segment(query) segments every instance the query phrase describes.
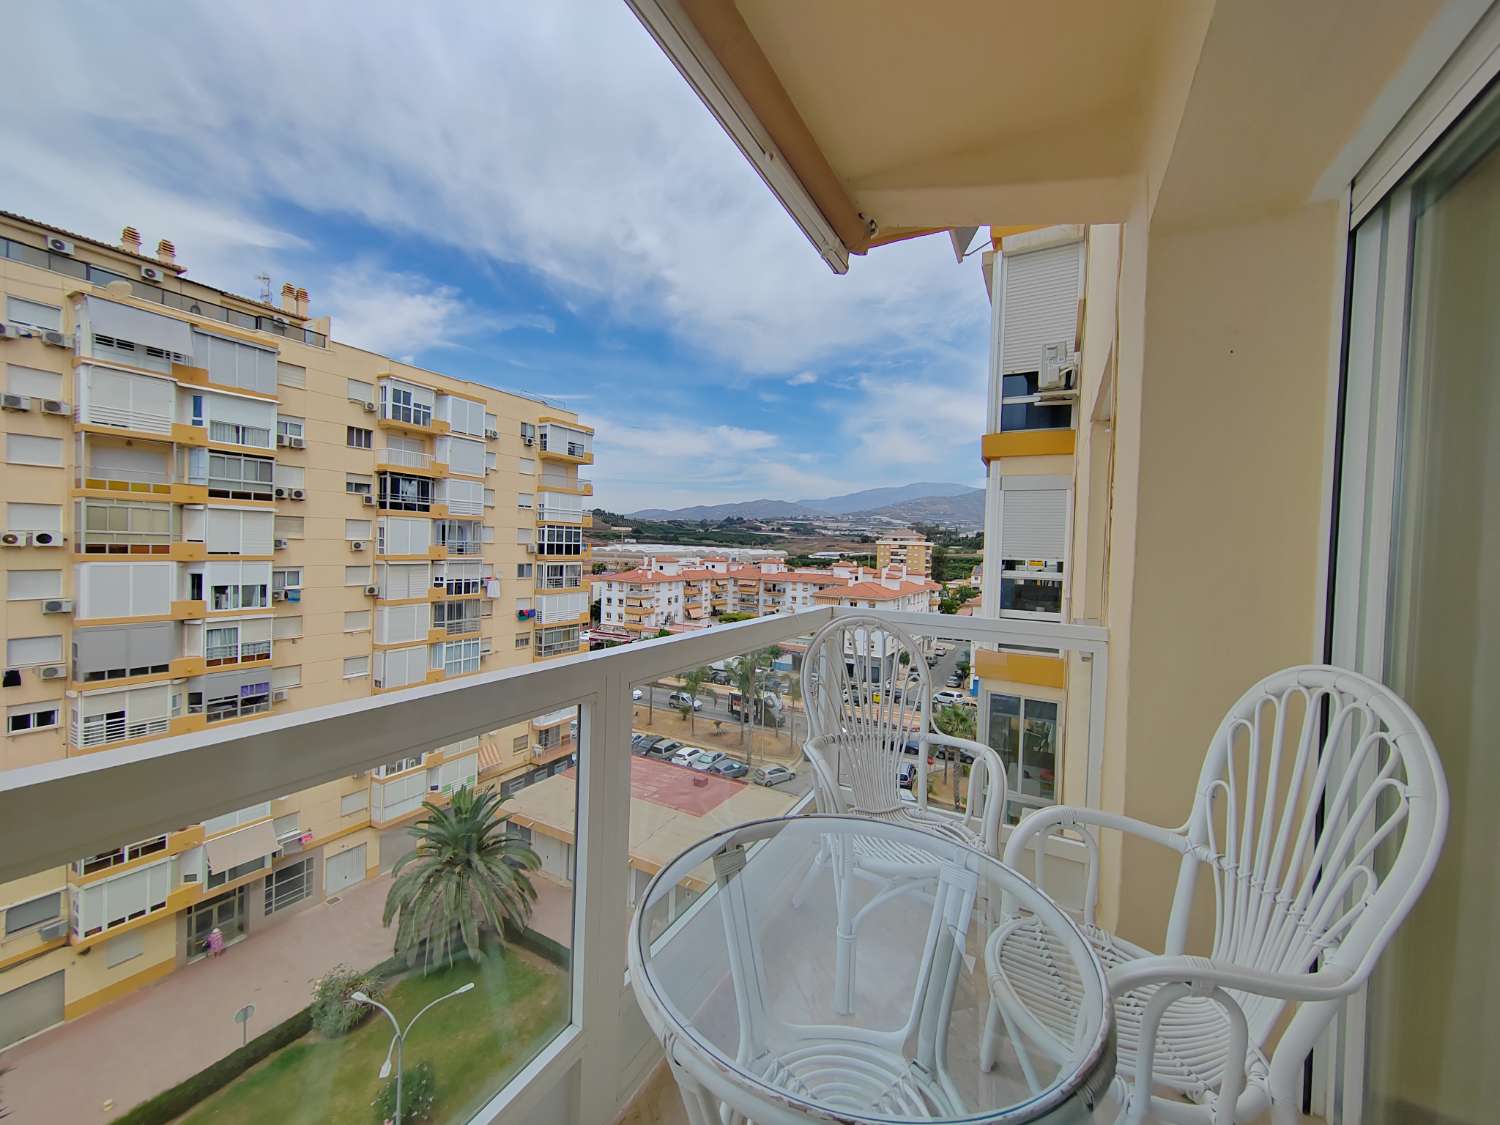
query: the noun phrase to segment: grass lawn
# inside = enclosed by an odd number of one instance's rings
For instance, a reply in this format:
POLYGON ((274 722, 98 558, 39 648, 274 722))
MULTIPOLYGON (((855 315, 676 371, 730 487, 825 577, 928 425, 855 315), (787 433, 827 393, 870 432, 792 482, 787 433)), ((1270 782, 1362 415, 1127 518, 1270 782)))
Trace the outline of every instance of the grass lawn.
MULTIPOLYGON (((465 959, 424 977, 419 970, 388 988, 384 1001, 405 1023, 427 1002, 474 979, 475 991, 442 1003, 424 1016, 406 1045, 407 1072, 423 1059, 433 1063, 437 1085, 435 1121, 465 1121, 566 1024, 568 991, 565 971, 527 951, 514 948, 476 964, 465 959)), ((324 1040, 315 1032, 276 1053, 209 1098, 181 1120, 189 1125, 273 1122, 279 1124, 374 1121, 373 1104, 382 1082, 376 1077, 393 1033, 388 1020, 379 1012, 343 1039, 324 1040)))

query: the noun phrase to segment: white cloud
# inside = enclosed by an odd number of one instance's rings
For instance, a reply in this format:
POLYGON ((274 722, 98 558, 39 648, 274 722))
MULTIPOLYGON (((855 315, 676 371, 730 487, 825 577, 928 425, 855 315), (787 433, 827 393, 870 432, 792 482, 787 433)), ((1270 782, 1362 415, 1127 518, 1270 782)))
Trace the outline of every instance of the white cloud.
POLYGON ((815 372, 809 371, 803 371, 794 375, 785 381, 791 386, 799 386, 812 384, 818 382, 818 376, 815 372))
POLYGON ((458 291, 416 275, 383 272, 367 260, 333 271, 324 299, 326 308, 332 312, 340 341, 387 355, 408 353, 412 350, 453 345, 464 335, 474 331, 474 324, 458 291))
MULTIPOLYGON (((36 148, 69 138, 65 151, 89 153, 88 164, 28 177, 14 194, 54 221, 106 232, 132 221, 151 237, 169 233, 196 274, 227 284, 274 266, 288 242, 260 219, 268 195, 314 213, 353 215, 399 234, 432 238, 481 256, 526 263, 551 281, 562 297, 629 323, 667 324, 679 337, 752 373, 783 374, 857 349, 916 356, 984 318, 976 268, 955 268, 945 240, 916 240, 881 249, 835 280, 669 63, 618 0, 531 6, 522 20, 511 8, 478 3, 437 20, 412 21, 407 5, 362 5, 356 21, 342 5, 96 5, 85 20, 74 7, 35 2, 9 14, 28 42, 67 41, 71 60, 65 78, 45 52, 13 52, 0 83, 31 110, 6 124, 36 148), (171 66, 133 68, 122 82, 116 63, 121 57, 171 58, 171 66), (195 199, 213 201, 194 213, 164 183, 191 183, 195 199)), ((10 176, 28 164, 8 149, 10 176)))

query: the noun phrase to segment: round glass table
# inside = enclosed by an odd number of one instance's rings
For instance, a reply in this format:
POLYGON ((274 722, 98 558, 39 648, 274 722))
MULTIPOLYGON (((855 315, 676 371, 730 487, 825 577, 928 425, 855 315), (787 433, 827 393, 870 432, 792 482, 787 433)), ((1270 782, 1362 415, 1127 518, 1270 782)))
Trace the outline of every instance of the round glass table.
POLYGON ((643 1014, 662 1043, 693 1125, 748 1120, 760 1125, 823 1121, 892 1124, 914 1122, 985 1123, 1089 1121, 1106 1115, 1102 1103, 1114 1073, 1113 1021, 1104 972, 1078 928, 1055 903, 1015 871, 964 845, 910 827, 851 817, 817 815, 753 822, 718 833, 689 848, 659 872, 640 899, 630 936, 631 981, 643 1014), (1060 1061, 1007 1039, 1021 1024, 994 1016, 984 965, 985 940, 997 925, 1020 918, 1047 931, 1049 955, 1064 959, 1068 993, 1058 998, 1049 1023, 1073 1044, 1060 1061), (873 853, 900 853, 914 874, 899 881, 869 879, 857 857, 873 853), (981 1063, 987 1018, 999 1026, 981 1063))

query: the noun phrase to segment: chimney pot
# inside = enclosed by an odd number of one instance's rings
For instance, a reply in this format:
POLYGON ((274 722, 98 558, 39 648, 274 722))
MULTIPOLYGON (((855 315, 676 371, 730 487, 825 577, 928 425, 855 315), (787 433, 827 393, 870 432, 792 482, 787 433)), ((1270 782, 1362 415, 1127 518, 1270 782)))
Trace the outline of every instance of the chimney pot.
POLYGON ((309 294, 307 289, 299 287, 295 291, 296 309, 298 315, 305 318, 309 312, 309 294))
POLYGON ((296 288, 289 282, 284 282, 281 288, 281 306, 284 311, 296 313, 296 288))
POLYGON ((167 239, 162 239, 158 241, 157 250, 157 258, 162 261, 175 264, 175 246, 173 242, 167 239))
POLYGON ((122 231, 120 238, 120 248, 133 253, 140 253, 142 241, 139 231, 134 226, 125 226, 122 231))

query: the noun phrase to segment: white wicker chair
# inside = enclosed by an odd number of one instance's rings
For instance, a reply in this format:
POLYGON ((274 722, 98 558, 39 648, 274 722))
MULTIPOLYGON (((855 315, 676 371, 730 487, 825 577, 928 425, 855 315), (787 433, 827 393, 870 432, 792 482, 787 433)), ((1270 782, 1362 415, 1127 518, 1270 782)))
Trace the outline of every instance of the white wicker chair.
MULTIPOLYGON (((998 857, 1000 822, 1006 799, 1006 777, 1001 759, 988 745, 934 731, 930 722, 931 688, 923 652, 903 630, 873 615, 848 615, 835 618, 812 638, 800 673, 810 729, 803 751, 813 770, 818 812, 860 816, 914 827, 998 857), (928 757, 931 747, 944 747, 973 757, 964 812, 957 813, 927 806, 928 757), (901 800, 900 771, 905 762, 915 764, 911 803, 901 800), (905 752, 909 742, 919 747, 914 759, 905 752), (908 689, 908 672, 916 671, 917 684, 908 689)), ((809 870, 796 897, 800 901, 821 869, 832 866, 840 909, 836 966, 840 1012, 847 1014, 853 993, 855 932, 869 912, 892 896, 912 891, 927 893, 939 874, 935 856, 873 837, 856 842, 851 873, 880 885, 875 897, 855 911, 849 884, 826 851, 809 870)))
MULTIPOLYGON (((1035 843, 1037 883, 1045 888, 1045 842, 1060 827, 1081 833, 1091 858, 1083 928, 1107 969, 1116 1010, 1118 1041, 1117 1089, 1128 1121, 1238 1122, 1269 1112, 1278 1124, 1299 1121, 1299 1077, 1306 1057, 1347 996, 1360 987, 1425 885, 1438 858, 1446 828, 1448 797, 1440 762, 1426 729, 1407 705, 1387 688, 1362 676, 1332 667, 1304 665, 1272 674, 1249 690, 1223 719, 1208 749, 1188 822, 1175 830, 1089 809, 1057 807, 1028 816, 1009 838, 1005 862, 1015 868, 1035 843), (1162 956, 1094 926, 1093 907, 1097 888, 1098 828, 1118 830, 1170 848, 1182 857, 1162 956), (1199 870, 1210 872, 1216 906, 1210 957, 1185 955, 1190 910, 1199 870), (1263 1049, 1288 1004, 1295 1009, 1269 1059, 1263 1049), (1153 1096, 1153 1087, 1187 1097, 1153 1096)), ((987 1069, 995 1064, 1002 1021, 1030 1079, 1032 1070, 1017 1030, 1050 1058, 1064 1054, 1071 985, 1037 926, 1018 910, 1004 918, 987 943, 986 962, 993 998, 980 1058, 987 1069)))

